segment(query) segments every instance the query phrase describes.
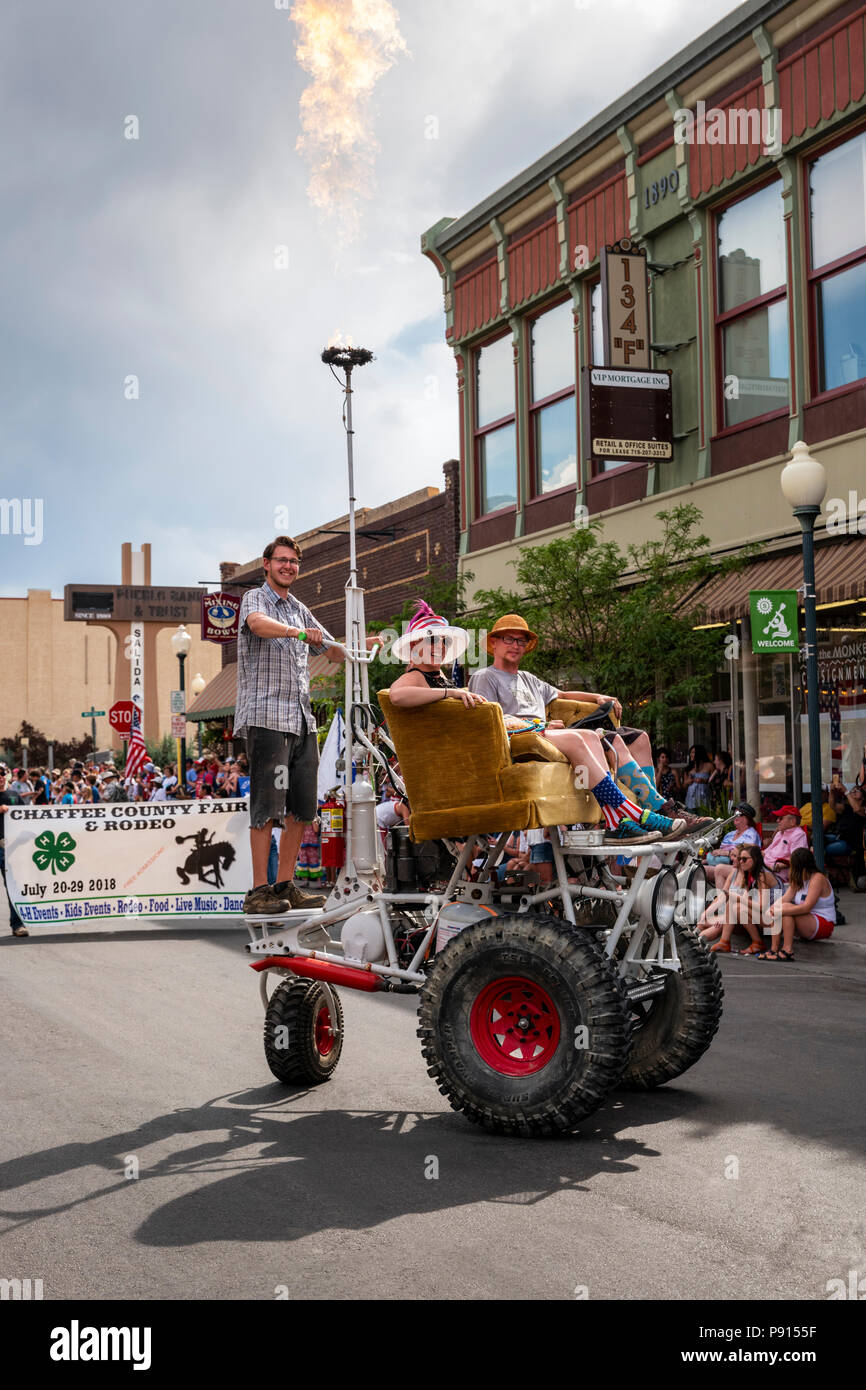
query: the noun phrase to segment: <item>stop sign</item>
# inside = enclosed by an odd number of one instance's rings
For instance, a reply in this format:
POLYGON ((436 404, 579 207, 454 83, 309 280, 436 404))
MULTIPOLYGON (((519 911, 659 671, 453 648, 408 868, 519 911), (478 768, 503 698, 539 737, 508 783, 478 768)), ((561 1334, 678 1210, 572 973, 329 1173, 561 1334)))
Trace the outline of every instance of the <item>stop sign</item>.
POLYGON ((122 738, 131 736, 133 710, 134 706, 132 700, 119 701, 112 705, 108 714, 110 726, 119 733, 122 738))

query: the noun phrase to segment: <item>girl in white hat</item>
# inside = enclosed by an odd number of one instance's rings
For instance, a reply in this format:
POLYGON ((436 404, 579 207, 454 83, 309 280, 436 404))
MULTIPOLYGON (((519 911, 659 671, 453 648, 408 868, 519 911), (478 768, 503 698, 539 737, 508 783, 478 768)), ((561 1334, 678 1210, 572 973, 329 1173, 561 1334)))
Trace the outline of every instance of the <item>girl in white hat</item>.
POLYGON ((435 614, 426 602, 421 601, 404 634, 393 642, 392 651, 397 660, 407 663, 407 671, 392 684, 388 695, 395 706, 408 708, 417 707, 450 698, 460 699, 468 708, 488 702, 468 689, 456 687, 442 672, 441 667, 462 655, 469 644, 469 633, 464 629, 451 626, 444 617, 435 614))

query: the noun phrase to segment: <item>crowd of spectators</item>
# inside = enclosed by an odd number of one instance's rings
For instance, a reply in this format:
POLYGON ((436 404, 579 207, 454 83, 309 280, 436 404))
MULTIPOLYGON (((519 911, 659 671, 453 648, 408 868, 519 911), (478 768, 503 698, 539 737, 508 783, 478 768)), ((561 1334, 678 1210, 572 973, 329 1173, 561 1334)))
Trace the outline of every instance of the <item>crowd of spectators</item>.
POLYGON ((79 761, 60 769, 49 770, 42 767, 6 769, 6 789, 15 799, 11 804, 34 805, 84 805, 115 801, 134 802, 240 797, 249 794, 249 776, 246 755, 221 759, 207 751, 201 758, 187 758, 183 785, 179 781, 175 762, 160 766, 151 761, 146 762, 136 775, 128 778, 112 764, 79 761))

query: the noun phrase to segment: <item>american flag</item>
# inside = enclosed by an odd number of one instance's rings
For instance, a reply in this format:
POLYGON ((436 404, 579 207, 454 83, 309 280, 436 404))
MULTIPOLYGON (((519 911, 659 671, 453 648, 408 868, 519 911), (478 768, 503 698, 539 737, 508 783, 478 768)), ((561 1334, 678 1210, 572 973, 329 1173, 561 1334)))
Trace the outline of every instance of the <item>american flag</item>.
POLYGON ((140 712, 138 706, 133 701, 132 730, 128 745, 127 755, 124 778, 133 777, 148 759, 148 753, 142 736, 140 712))

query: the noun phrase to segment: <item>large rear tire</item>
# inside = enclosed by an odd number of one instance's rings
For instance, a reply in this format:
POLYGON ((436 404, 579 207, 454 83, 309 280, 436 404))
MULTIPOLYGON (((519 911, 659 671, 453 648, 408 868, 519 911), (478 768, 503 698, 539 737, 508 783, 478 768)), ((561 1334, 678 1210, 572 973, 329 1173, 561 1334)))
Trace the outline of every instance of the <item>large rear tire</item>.
POLYGON ((624 1088, 636 1090, 652 1089, 673 1080, 694 1065, 709 1047, 720 1023, 724 990, 718 962, 692 926, 674 927, 681 971, 668 974, 664 993, 651 997, 645 1004, 634 1004, 632 1052, 621 1083, 624 1088))
POLYGON ((269 1000, 264 1024, 264 1046, 267 1063, 274 1076, 285 1084, 318 1084, 328 1080, 339 1062, 343 1039, 343 1016, 339 997, 333 988, 315 981, 293 978, 282 981, 269 1000))
POLYGON ((628 1057, 631 1037, 628 1009, 614 972, 593 937, 555 919, 535 914, 509 914, 467 926, 437 955, 420 996, 418 1033, 429 1073, 453 1108, 492 1132, 525 1136, 567 1133, 602 1104, 623 1073, 628 1057))

